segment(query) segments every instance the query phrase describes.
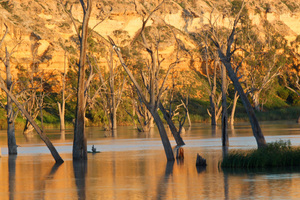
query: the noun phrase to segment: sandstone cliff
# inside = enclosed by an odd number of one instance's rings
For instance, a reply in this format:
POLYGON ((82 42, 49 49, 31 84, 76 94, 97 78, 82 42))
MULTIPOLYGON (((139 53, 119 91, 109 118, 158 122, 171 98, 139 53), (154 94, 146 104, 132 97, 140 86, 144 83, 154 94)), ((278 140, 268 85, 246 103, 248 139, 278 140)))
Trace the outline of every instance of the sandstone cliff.
MULTIPOLYGON (((3 24, 6 23, 9 28, 9 34, 5 41, 4 45, 11 49, 18 43, 20 43, 16 51, 13 56, 13 64, 20 64, 28 67, 34 60, 38 60, 41 67, 47 69, 62 69, 64 61, 64 48, 71 46, 76 33, 71 20, 64 10, 64 6, 69 7, 74 2, 72 13, 75 20, 78 25, 82 17, 81 5, 75 0, 63 1, 65 5, 62 5, 60 0, 0 0, 0 38, 3 35, 5 28, 3 24)), ((147 25, 157 23, 162 19, 173 27, 177 29, 176 36, 185 43, 187 49, 191 49, 195 48, 194 43, 186 36, 185 32, 196 32, 209 23, 209 19, 212 11, 214 9, 214 18, 219 17, 219 24, 229 28, 233 18, 227 13, 231 6, 230 0, 184 0, 180 1, 176 0, 167 0, 160 10, 154 15, 152 20, 147 25)), ((161 1, 155 0, 146 1, 142 0, 137 0, 135 4, 133 0, 111 1, 106 1, 94 0, 92 17, 90 21, 90 27, 104 38, 108 35, 116 39, 116 42, 120 42, 115 33, 119 31, 125 34, 128 42, 136 35, 142 24, 142 17, 147 11, 151 11, 161 1), (103 23, 97 24, 104 19, 103 23)), ((290 41, 294 40, 300 33, 300 0, 249 0, 247 6, 252 22, 259 27, 263 19, 267 19, 275 28, 279 32, 283 35, 290 41)), ((163 46, 162 53, 167 54, 175 49, 171 44, 163 46)), ((122 45, 126 45, 125 41, 122 45)))

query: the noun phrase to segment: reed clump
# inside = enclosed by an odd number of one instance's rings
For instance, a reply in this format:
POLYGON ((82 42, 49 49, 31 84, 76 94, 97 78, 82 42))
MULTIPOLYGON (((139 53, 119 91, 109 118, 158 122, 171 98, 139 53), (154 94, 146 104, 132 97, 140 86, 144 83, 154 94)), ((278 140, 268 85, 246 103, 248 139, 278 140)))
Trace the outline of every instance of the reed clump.
POLYGON ((270 143, 264 148, 257 149, 251 150, 238 150, 230 151, 227 156, 222 159, 221 163, 221 167, 224 168, 262 168, 281 167, 296 166, 300 166, 300 147, 292 147, 290 140, 284 141, 285 140, 280 140, 275 142, 270 143))

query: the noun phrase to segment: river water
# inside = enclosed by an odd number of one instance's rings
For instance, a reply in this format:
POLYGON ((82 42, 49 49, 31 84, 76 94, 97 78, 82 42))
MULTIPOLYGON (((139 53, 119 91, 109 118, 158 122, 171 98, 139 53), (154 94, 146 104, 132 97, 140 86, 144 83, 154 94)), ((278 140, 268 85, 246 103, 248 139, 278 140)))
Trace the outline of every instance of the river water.
MULTIPOLYGON (((101 199, 131 200, 174 199, 187 200, 200 199, 300 199, 300 168, 247 170, 223 170, 219 168, 218 164, 222 157, 221 138, 220 127, 213 131, 208 124, 194 124, 190 130, 186 130, 183 138, 186 143, 184 148, 185 158, 183 162, 167 163, 159 135, 155 128, 150 134, 139 133, 131 127, 119 127, 114 137, 98 128, 87 128, 88 138, 88 150, 93 145, 102 153, 88 154, 88 159, 86 163, 72 162, 72 130, 68 130, 63 134, 56 130, 46 130, 48 136, 56 147, 65 162, 60 165, 56 165, 48 150, 36 134, 26 139, 21 134, 17 132, 18 156, 7 156, 6 131, 0 131, 0 143, 2 154, 0 161, 0 199, 3 200, 78 199, 96 200, 101 199), (195 165, 197 152, 207 160, 207 168, 197 168, 195 165)), ((300 145, 300 125, 293 122, 264 122, 261 127, 268 142, 279 140, 291 140, 292 145, 300 145)), ((257 147, 248 123, 242 123, 229 130, 230 140, 230 149, 247 149, 257 147)), ((176 146, 174 140, 170 137, 172 146, 176 146)))

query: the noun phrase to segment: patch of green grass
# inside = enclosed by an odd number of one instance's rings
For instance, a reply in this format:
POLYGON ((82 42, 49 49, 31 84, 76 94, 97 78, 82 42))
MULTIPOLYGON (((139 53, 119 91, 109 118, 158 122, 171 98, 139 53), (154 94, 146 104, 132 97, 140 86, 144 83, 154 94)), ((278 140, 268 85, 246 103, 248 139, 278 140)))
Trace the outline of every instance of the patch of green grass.
POLYGON ((239 150, 231 151, 220 163, 222 168, 264 168, 281 167, 296 166, 300 166, 300 147, 291 147, 291 143, 288 139, 287 141, 280 140, 269 144, 266 146, 268 147, 252 150, 243 151, 245 150, 239 150))

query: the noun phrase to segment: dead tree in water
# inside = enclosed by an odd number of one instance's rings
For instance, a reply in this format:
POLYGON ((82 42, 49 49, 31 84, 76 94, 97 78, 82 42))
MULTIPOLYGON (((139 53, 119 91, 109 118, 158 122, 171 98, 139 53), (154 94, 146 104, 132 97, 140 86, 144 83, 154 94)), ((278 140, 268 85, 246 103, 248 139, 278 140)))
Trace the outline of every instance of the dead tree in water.
POLYGON ((109 52, 106 56, 107 64, 109 70, 107 79, 105 73, 102 73, 103 70, 101 69, 95 56, 92 56, 92 59, 89 59, 89 65, 91 65, 91 70, 94 66, 97 69, 99 77, 99 82, 95 82, 95 91, 93 94, 89 95, 88 102, 90 109, 96 108, 94 106, 99 106, 103 107, 103 109, 108 120, 108 126, 104 128, 111 131, 114 136, 117 128, 117 111, 122 100, 122 95, 125 87, 126 79, 122 75, 118 69, 116 62, 113 57, 113 50, 109 43, 109 52))
MULTIPOLYGON (((17 154, 17 148, 15 136, 15 119, 17 116, 18 112, 13 110, 13 103, 10 97, 7 94, 7 102, 6 106, 4 106, 7 112, 7 133, 8 151, 9 155, 16 154, 17 154)), ((5 57, 1 58, 0 56, 0 60, 4 63, 6 70, 6 86, 8 91, 12 91, 13 87, 13 85, 11 71, 10 59, 13 52, 9 52, 6 46, 5 48, 5 57)), ((0 43, 0 49, 1 47, 3 42, 8 32, 8 28, 6 24, 4 24, 6 28, 5 34, 3 36, 0 43)))
POLYGON ((78 66, 79 67, 78 72, 78 77, 77 100, 76 116, 75 123, 74 138, 73 147, 73 159, 78 160, 87 160, 87 141, 85 133, 85 122, 86 100, 86 89, 87 83, 85 79, 85 69, 87 53, 88 25, 91 13, 92 7, 92 0, 87 0, 86 3, 82 0, 80 0, 81 5, 83 10, 83 18, 81 34, 78 34, 79 39, 80 43, 80 56, 78 66))
POLYGON ((159 66, 156 65, 159 63, 156 52, 158 50, 147 46, 147 50, 151 57, 151 64, 149 67, 150 73, 149 81, 143 83, 147 84, 146 87, 148 88, 149 98, 144 95, 142 88, 133 75, 130 70, 127 66, 124 61, 121 53, 119 49, 111 38, 109 38, 112 45, 124 69, 129 76, 131 80, 136 88, 138 95, 142 100, 145 105, 153 117, 156 124, 159 130, 159 131, 167 159, 169 161, 174 161, 174 156, 171 145, 168 138, 167 134, 162 121, 157 111, 160 102, 160 98, 162 94, 164 88, 164 84, 168 74, 168 72, 163 81, 161 86, 159 88, 157 82, 159 73, 158 72, 159 66))
POLYGON ((243 103, 249 118, 252 128, 253 134, 256 140, 258 147, 259 148, 264 147, 266 146, 266 142, 253 108, 243 89, 235 72, 233 69, 231 61, 232 56, 236 50, 237 49, 231 50, 231 49, 235 40, 236 28, 237 25, 240 18, 240 14, 244 6, 244 2, 243 5, 241 9, 234 22, 232 30, 229 36, 227 41, 225 50, 224 51, 222 46, 224 46, 220 43, 219 39, 215 33, 215 28, 212 24, 211 30, 212 34, 211 38, 218 50, 218 53, 221 61, 224 65, 225 66, 228 73, 228 75, 233 83, 236 91, 238 91, 238 92, 243 103))
POLYGON ((224 65, 221 66, 222 88, 222 146, 229 146, 228 133, 228 121, 227 104, 227 84, 227 78, 226 69, 224 65))
POLYGON ((62 75, 62 86, 61 93, 62 95, 61 102, 57 102, 58 106, 60 122, 60 131, 66 130, 65 129, 65 107, 67 99, 72 95, 70 94, 69 93, 66 97, 66 51, 65 49, 64 60, 64 71, 62 75))
MULTIPOLYGON (((156 42, 149 44, 149 42, 145 36, 145 27, 147 22, 151 17, 151 16, 160 6, 165 1, 162 1, 148 16, 146 19, 143 16, 143 24, 141 29, 134 39, 132 45, 140 36, 142 41, 142 45, 148 54, 150 58, 146 64, 146 71, 141 71, 141 78, 144 86, 147 90, 149 95, 146 97, 141 86, 134 76, 131 71, 127 66, 123 58, 119 47, 117 47, 113 40, 110 37, 109 39, 124 69, 128 75, 135 87, 137 91, 139 97, 145 105, 153 117, 159 131, 165 152, 168 161, 174 161, 174 155, 165 129, 157 110, 160 106, 160 100, 162 95, 165 90, 165 83, 171 69, 173 69, 179 61, 178 58, 172 63, 168 66, 165 77, 161 80, 161 62, 164 60, 160 58, 158 48, 160 40, 161 41, 159 36, 153 40, 156 42)), ((179 133, 174 135, 174 137, 180 137, 179 133)))
POLYGON ((57 163, 62 163, 63 161, 62 159, 53 145, 46 135, 42 130, 35 122, 33 119, 25 109, 17 100, 14 96, 7 88, 2 78, 0 80, 0 87, 10 98, 16 105, 18 108, 22 113, 28 120, 32 125, 36 131, 40 136, 43 141, 44 141, 51 153, 57 163))
MULTIPOLYGON (((149 93, 148 98, 144 95, 143 90, 141 86, 133 75, 123 59, 122 55, 119 48, 115 45, 114 41, 110 38, 109 39, 124 69, 128 75, 135 87, 137 91, 139 97, 145 105, 153 117, 156 124, 158 128, 163 145, 168 162, 175 160, 171 145, 165 129, 162 121, 159 115, 157 110, 159 106, 160 100, 162 94, 165 89, 164 88, 165 82, 168 76, 170 69, 175 66, 174 64, 169 68, 163 80, 162 81, 159 87, 158 83, 161 65, 160 67, 161 60, 159 59, 158 48, 158 44, 153 45, 149 45, 146 39, 144 34, 144 30, 146 23, 150 18, 151 13, 148 18, 143 22, 143 26, 139 34, 142 38, 143 44, 151 59, 147 65, 148 71, 149 69, 147 78, 142 72, 142 79, 144 84, 147 89, 148 93, 149 93)), ((152 13, 159 8, 157 7, 152 13)))

